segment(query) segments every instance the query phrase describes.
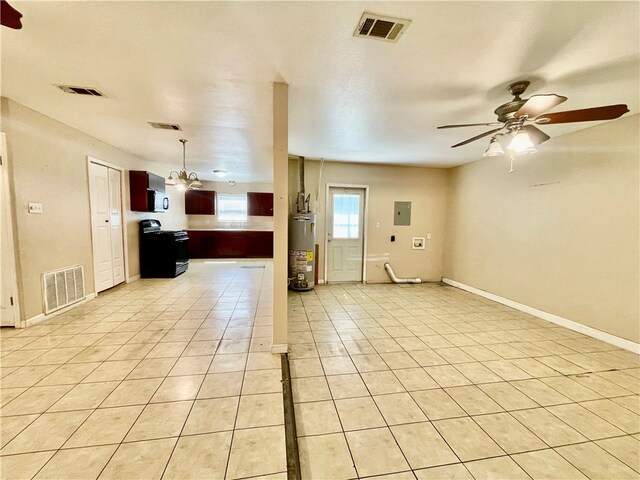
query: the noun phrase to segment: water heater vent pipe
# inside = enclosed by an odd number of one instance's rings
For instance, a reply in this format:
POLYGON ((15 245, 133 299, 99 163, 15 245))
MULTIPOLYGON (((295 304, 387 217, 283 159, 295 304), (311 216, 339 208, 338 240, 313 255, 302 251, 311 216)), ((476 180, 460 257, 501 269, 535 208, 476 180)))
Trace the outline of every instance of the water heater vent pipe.
POLYGON ((297 196, 297 213, 309 213, 308 200, 305 200, 305 160, 304 156, 299 156, 299 180, 300 184, 299 189, 297 196))
POLYGON ((390 264, 387 261, 384 265, 385 270, 392 281, 397 284, 418 284, 423 282, 420 278, 398 278, 390 264))

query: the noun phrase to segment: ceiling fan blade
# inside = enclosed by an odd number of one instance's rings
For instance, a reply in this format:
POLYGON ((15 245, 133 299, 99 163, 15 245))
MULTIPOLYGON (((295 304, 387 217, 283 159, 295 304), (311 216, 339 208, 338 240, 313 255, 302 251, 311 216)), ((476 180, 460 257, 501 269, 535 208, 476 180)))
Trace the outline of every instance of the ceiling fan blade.
POLYGON ((551 138, 542 131, 536 127, 532 125, 527 125, 520 128, 525 131, 526 131, 530 138, 533 143, 537 145, 543 143, 551 138))
POLYGON ((491 130, 471 138, 459 143, 452 146, 451 148, 455 148, 460 146, 465 145, 474 141, 492 134, 501 130, 502 130, 502 127, 499 128, 491 130))
POLYGON ((490 122, 488 123, 481 123, 461 124, 438 126, 437 129, 442 129, 455 128, 461 127, 482 126, 496 126, 503 125, 503 123, 501 122, 490 122))
POLYGON ((545 95, 535 95, 529 98, 526 102, 515 114, 515 118, 519 118, 525 115, 529 118, 534 118, 567 100, 567 97, 551 94, 545 95))
POLYGON ((627 105, 622 104, 613 105, 561 112, 544 114, 535 119, 535 124, 549 124, 566 123, 605 120, 609 120, 618 118, 629 111, 627 105))
POLYGON ((9 28, 14 29, 21 29, 22 25, 21 20, 22 14, 8 3, 6 0, 1 0, 0 5, 0 24, 9 28))

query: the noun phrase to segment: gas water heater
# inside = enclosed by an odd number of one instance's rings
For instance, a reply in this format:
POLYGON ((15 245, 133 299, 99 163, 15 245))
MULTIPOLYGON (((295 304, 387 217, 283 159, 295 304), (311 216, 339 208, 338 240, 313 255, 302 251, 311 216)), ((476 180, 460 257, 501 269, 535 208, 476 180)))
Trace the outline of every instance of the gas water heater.
POLYGON ((289 267, 288 272, 289 288, 298 291, 308 291, 314 288, 315 241, 316 214, 310 212, 309 203, 310 196, 305 197, 304 170, 304 157, 299 157, 300 188, 297 195, 296 207, 297 212, 289 215, 289 267))
POLYGON ((314 285, 315 243, 315 231, 316 217, 314 213, 296 213, 290 215, 289 228, 289 286, 292 290, 301 291, 307 291, 313 289, 314 285))

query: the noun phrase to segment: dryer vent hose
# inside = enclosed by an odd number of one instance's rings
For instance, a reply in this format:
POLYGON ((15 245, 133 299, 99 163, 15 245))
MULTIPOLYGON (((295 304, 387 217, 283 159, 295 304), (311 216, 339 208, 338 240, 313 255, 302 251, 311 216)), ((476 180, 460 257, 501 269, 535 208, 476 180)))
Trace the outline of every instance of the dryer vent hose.
POLYGON ((397 284, 418 284, 423 282, 420 278, 398 278, 390 264, 387 261, 384 265, 385 270, 392 281, 397 284))

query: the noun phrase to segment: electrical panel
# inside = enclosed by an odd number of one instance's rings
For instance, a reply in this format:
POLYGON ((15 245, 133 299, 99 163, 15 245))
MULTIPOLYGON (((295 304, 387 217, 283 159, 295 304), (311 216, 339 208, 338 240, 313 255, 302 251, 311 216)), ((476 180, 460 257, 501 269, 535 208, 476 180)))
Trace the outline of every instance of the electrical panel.
POLYGON ((410 225, 411 219, 411 202, 401 201, 395 201, 394 204, 394 226, 406 226, 410 225))

